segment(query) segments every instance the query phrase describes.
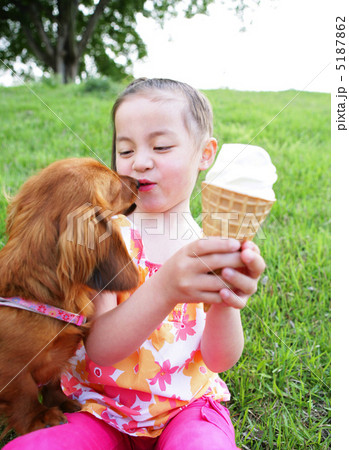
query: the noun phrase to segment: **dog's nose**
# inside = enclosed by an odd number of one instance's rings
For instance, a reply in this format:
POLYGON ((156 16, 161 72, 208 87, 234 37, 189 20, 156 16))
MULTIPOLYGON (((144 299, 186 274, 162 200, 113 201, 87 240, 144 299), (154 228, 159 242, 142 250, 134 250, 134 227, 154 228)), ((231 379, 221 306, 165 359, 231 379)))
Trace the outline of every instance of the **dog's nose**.
POLYGON ((134 194, 136 194, 135 190, 138 190, 140 186, 140 182, 135 178, 129 176, 119 175, 120 180, 126 184, 134 194))

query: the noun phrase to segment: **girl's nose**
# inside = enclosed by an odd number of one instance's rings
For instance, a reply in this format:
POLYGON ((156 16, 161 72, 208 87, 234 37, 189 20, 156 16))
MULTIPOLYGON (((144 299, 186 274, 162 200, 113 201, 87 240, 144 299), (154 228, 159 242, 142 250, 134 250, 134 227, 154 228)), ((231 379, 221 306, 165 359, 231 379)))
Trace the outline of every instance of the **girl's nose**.
POLYGON ((138 151, 135 156, 133 164, 132 169, 137 172, 143 172, 152 168, 153 168, 153 159, 152 159, 150 154, 146 151, 138 151))

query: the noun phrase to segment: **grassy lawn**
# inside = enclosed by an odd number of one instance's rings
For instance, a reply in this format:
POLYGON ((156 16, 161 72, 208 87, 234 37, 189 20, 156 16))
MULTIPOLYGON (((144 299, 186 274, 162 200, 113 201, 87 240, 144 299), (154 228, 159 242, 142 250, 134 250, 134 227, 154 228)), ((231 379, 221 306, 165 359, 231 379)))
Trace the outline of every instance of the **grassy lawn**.
MULTIPOLYGON (((213 106, 215 117, 215 134, 220 144, 233 142, 260 145, 268 151, 277 169, 279 179, 275 186, 277 201, 263 228, 264 239, 255 238, 268 265, 257 292, 242 313, 245 335, 245 347, 243 355, 236 366, 222 375, 233 395, 229 406, 235 427, 237 445, 244 449, 263 449, 330 448, 330 96, 326 94, 298 93, 294 91, 259 93, 224 90, 205 91, 213 106)), ((27 177, 55 160, 73 156, 98 156, 110 166, 111 132, 110 111, 118 91, 118 86, 111 85, 103 90, 88 91, 82 86, 50 86, 46 84, 36 84, 29 87, 0 88, 0 104, 2 115, 0 130, 0 188, 13 195, 27 177)), ((0 201, 0 249, 4 244, 6 201, 1 192, 0 201)), ((201 202, 199 191, 201 176, 193 195, 192 208, 194 217, 199 217, 201 202)))

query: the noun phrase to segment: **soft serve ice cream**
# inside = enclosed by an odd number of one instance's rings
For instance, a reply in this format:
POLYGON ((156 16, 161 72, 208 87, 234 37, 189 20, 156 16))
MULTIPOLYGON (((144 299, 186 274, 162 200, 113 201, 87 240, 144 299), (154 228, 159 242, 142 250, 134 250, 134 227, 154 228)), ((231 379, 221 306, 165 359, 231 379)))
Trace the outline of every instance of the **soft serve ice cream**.
POLYGON ((252 240, 269 213, 275 200, 273 185, 277 179, 276 170, 267 152, 260 147, 240 144, 224 144, 213 167, 207 174, 206 179, 202 184, 202 208, 203 218, 202 223, 204 234, 208 236, 214 236, 229 237, 241 240, 252 240))
POLYGON ((269 155, 262 147, 240 144, 224 144, 221 149, 213 166, 209 171, 206 176, 205 182, 212 185, 253 197, 271 201, 275 201, 275 195, 272 187, 277 179, 276 168, 272 163, 269 155))

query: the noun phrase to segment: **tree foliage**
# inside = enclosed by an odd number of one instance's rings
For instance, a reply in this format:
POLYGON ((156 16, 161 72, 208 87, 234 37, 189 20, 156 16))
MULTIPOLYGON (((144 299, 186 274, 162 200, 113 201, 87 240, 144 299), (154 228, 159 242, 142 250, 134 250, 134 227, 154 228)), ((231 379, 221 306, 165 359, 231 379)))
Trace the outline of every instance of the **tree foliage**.
MULTIPOLYGON (((18 0, 6 1, 0 0, 0 60, 8 67, 12 69, 16 60, 25 63, 33 61, 43 70, 50 70, 62 77, 63 82, 73 81, 84 72, 89 73, 89 62, 100 73, 117 79, 123 77, 134 60, 143 58, 146 54, 146 47, 136 30, 136 22, 137 14, 152 18, 163 24, 165 20, 176 15, 178 4, 183 3, 186 17, 190 18, 198 13, 206 13, 208 6, 215 0, 188 0, 184 2, 180 0, 30 0, 18 0)), ((237 11, 243 9, 246 2, 242 0, 232 0, 236 5, 237 11)))

